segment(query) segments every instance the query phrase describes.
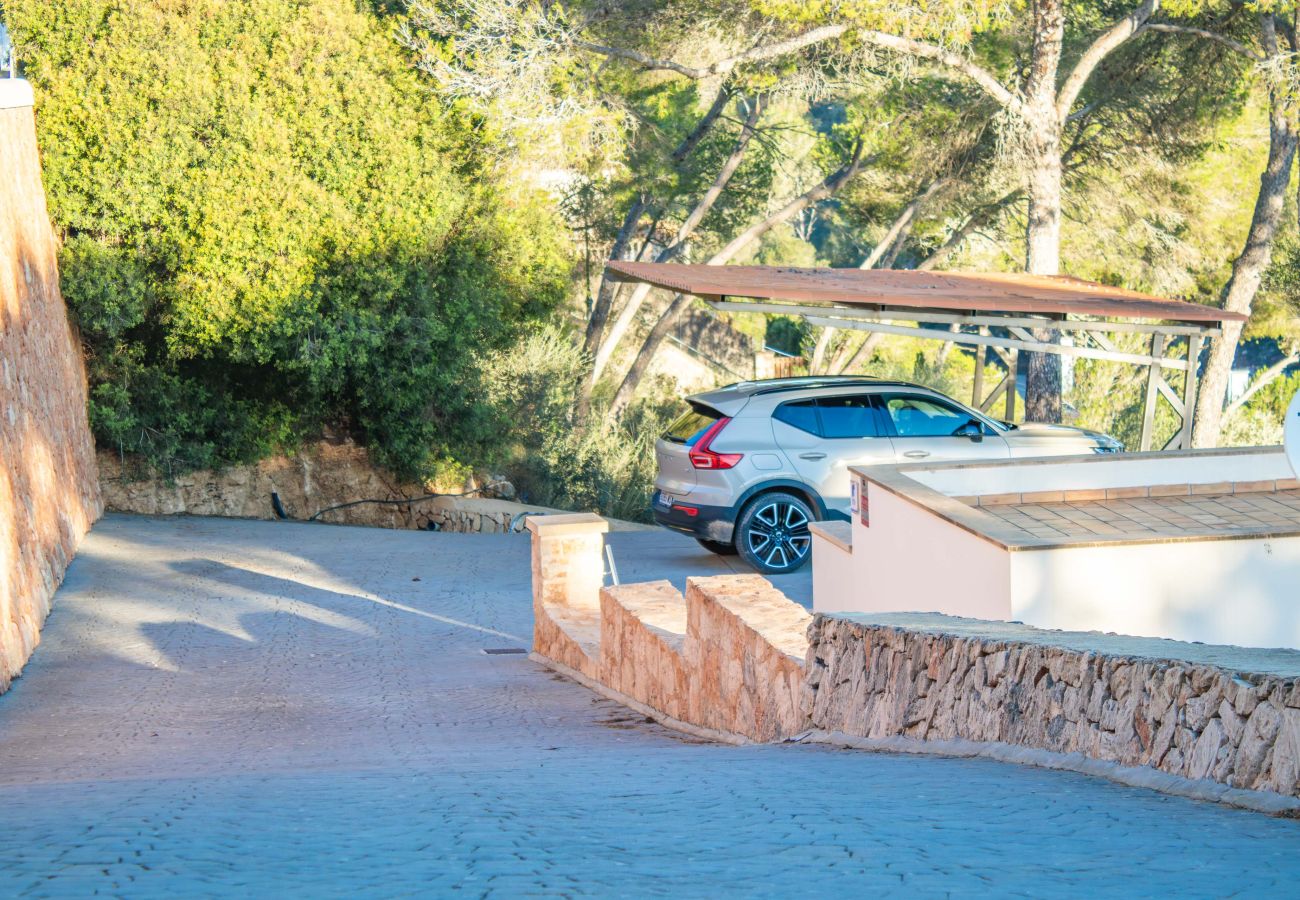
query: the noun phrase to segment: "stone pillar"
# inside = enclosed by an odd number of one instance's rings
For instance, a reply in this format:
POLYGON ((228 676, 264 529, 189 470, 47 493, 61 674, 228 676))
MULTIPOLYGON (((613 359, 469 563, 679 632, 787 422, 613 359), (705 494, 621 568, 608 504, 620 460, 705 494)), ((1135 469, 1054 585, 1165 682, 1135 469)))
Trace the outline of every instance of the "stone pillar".
POLYGON ((531 532, 533 588, 534 603, 552 605, 563 609, 600 611, 599 591, 603 584, 604 562, 604 535, 608 530, 608 522, 595 514, 567 514, 560 515, 532 516, 526 519, 527 528, 531 532))
POLYGON ((525 524, 531 533, 532 577, 534 609, 533 652, 547 659, 557 662, 593 679, 598 677, 600 653, 600 590, 604 581, 603 536, 608 530, 608 522, 595 514, 565 514, 528 517, 525 524))

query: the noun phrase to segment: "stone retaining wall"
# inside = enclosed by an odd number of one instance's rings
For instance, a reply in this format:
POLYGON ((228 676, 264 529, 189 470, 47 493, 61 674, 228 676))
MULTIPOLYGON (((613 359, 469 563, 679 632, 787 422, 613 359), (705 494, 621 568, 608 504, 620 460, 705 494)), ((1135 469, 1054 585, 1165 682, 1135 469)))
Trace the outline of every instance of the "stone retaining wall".
MULTIPOLYGON (((109 511, 149 515, 192 515, 268 519, 277 518, 271 495, 276 493, 290 518, 307 519, 322 509, 363 499, 400 500, 432 493, 456 494, 484 486, 484 480, 425 484, 399 480, 373 463, 367 450, 348 439, 312 441, 290 455, 276 455, 251 464, 232 466, 219 470, 197 470, 166 478, 144 471, 138 462, 107 450, 100 452, 98 460, 105 505, 109 511)), ((365 503, 325 512, 317 522, 403 529, 434 529, 455 532, 508 532, 514 512, 503 508, 475 506, 468 498, 440 497, 403 503, 365 503)))
POLYGON ((87 424, 85 376, 78 341, 71 331, 58 280, 56 243, 47 214, 41 178, 29 89, 18 79, 0 79, 0 692, 6 690, 33 652, 54 594, 83 536, 101 512, 93 443, 87 424))
POLYGON ((814 617, 755 574, 688 579, 685 598, 668 581, 602 587, 604 521, 593 515, 530 519, 533 534, 534 658, 672 727, 732 742, 807 739, 880 749, 982 756, 1098 774, 1123 782, 1270 812, 1300 814, 1300 652, 1208 646, 1111 635, 1046 631, 1021 625, 924 614, 814 617))
POLYGON ((793 736, 808 727, 803 706, 804 665, 810 614, 756 574, 687 579, 688 618, 684 657, 691 690, 688 720, 714 730, 744 735, 751 740, 769 742, 793 736))
MULTIPOLYGON (((170 479, 149 472, 139 461, 102 449, 97 456, 104 502, 108 511, 147 515, 185 515, 277 519, 271 496, 275 492, 290 519, 304 520, 327 508, 342 505, 316 518, 323 523, 459 533, 509 533, 522 531, 523 514, 564 514, 562 510, 497 498, 514 495, 514 488, 500 476, 479 474, 462 481, 403 482, 374 463, 366 449, 347 438, 309 442, 292 454, 271 456, 250 464, 181 473, 170 479), (435 493, 444 495, 401 502, 347 504, 364 499, 399 501, 435 493)), ((649 527, 626 522, 613 522, 613 531, 649 527)))
POLYGON ((595 516, 581 514, 530 519, 527 526, 533 534, 534 655, 597 689, 671 724, 728 739, 770 741, 788 737, 807 727, 802 704, 805 637, 811 616, 756 574, 689 578, 685 597, 666 581, 602 587, 602 535, 607 523, 595 516))
POLYGON ((1087 651, 1046 644, 918 631, 819 614, 810 629, 811 661, 807 674, 810 724, 817 729, 865 738, 907 737, 922 741, 963 740, 1037 748, 1132 767, 1146 767, 1194 781, 1204 779, 1235 788, 1300 797, 1300 678, 1237 672, 1219 666, 1087 651))

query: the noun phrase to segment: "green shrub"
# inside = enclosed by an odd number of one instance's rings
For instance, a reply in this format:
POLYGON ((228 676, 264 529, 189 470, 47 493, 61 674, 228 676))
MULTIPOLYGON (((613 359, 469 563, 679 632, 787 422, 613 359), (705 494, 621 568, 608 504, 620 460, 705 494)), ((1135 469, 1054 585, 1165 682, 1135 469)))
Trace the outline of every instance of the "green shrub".
POLYGON ((576 344, 557 329, 549 328, 530 335, 510 350, 491 354, 483 361, 483 389, 505 438, 499 446, 499 465, 527 503, 591 512, 634 521, 647 521, 655 471, 654 443, 671 419, 681 412, 680 392, 669 384, 647 383, 639 398, 617 422, 596 413, 580 425, 573 416, 579 384, 590 370, 576 344))
POLYGON ((568 265, 561 227, 538 198, 493 182, 489 160, 472 141, 485 126, 438 107, 393 39, 393 21, 352 0, 192 0, 8 0, 3 8, 37 97, 37 122, 52 217, 65 238, 61 261, 66 298, 83 334, 92 384, 91 421, 100 444, 139 455, 164 472, 251 460, 331 427, 354 434, 402 476, 428 475, 441 460, 477 458, 492 441, 491 421, 477 388, 476 356, 508 345, 563 298, 568 265))

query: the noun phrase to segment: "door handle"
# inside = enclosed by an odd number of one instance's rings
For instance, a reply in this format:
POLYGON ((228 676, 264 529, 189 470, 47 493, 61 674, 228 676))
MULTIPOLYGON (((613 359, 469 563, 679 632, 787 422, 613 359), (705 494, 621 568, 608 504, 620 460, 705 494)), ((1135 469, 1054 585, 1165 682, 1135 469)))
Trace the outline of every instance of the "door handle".
POLYGON ((912 450, 904 453, 905 457, 917 459, 928 457, 931 454, 927 451, 919 450, 912 450))
POLYGON ((800 459, 811 460, 819 460, 823 459, 828 455, 824 452, 808 452, 800 454, 800 459))

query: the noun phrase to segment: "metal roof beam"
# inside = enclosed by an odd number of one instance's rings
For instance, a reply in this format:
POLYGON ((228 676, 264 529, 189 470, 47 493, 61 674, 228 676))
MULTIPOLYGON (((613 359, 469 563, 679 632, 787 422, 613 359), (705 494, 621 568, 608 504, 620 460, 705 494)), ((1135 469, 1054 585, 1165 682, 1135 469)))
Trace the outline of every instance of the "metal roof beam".
POLYGON ((1216 337, 1222 333, 1217 327, 1186 324, 1163 324, 1132 322, 1107 322, 1009 316, 930 312, 917 309, 884 307, 878 310, 839 306, 811 306, 802 304, 708 299, 708 304, 719 311, 762 313, 803 316, 816 316, 878 322, 906 321, 959 325, 1036 328, 1055 331, 1145 333, 1149 334, 1160 333, 1176 335, 1216 337))
POLYGON ((1002 347, 1144 365, 1153 365, 1187 372, 1188 362, 1182 359, 1125 353, 1091 348, 1005 338, 958 332, 951 332, 866 321, 856 321, 815 316, 806 316, 810 323, 824 327, 844 328, 946 341, 962 344, 1002 347))

